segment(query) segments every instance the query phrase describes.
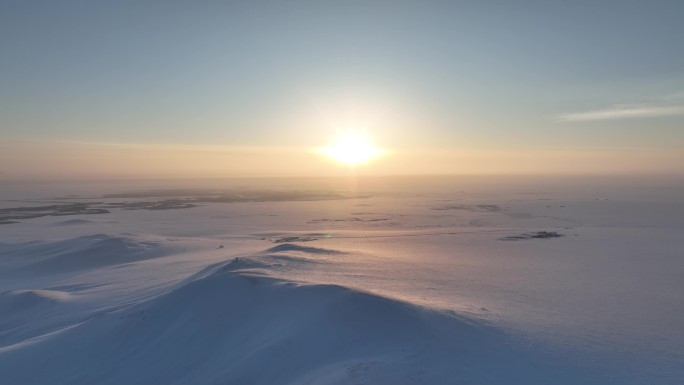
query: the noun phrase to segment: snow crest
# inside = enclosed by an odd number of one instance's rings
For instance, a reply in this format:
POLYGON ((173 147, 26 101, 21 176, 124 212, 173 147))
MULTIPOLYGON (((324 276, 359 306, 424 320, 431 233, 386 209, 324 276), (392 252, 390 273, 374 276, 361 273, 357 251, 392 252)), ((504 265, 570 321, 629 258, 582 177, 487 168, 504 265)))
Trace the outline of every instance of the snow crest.
MULTIPOLYGON (((505 334, 480 320, 421 307, 394 299, 337 285, 306 284, 273 277, 268 271, 284 262, 307 263, 318 254, 344 254, 333 250, 283 244, 246 257, 236 257, 207 267, 152 297, 126 307, 96 312, 72 325, 0 348, 0 375, 9 384, 263 384, 447 384, 458 378, 459 383, 497 384, 510 383, 541 383, 552 378, 556 384, 589 384, 593 381, 556 378, 552 369, 542 366, 538 357, 528 351, 521 353, 505 334), (41 370, 21 370, 22 363, 30 362, 41 370)), ((59 301, 69 301, 69 294, 35 289, 26 293, 4 293, 0 298, 0 310, 43 308, 59 301)), ((115 238, 96 236, 68 244, 62 256, 102 247, 135 254, 145 250, 146 246, 115 238)))

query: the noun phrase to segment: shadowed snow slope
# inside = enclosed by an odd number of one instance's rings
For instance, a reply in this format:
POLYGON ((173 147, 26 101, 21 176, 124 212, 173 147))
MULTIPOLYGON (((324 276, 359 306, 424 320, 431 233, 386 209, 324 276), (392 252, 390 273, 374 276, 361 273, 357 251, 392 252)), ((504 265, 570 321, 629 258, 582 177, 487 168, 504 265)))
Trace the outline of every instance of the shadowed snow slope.
POLYGON ((52 308, 60 303, 68 302, 70 298, 69 294, 65 292, 50 290, 13 290, 0 293, 0 314, 4 314, 0 321, 0 330, 6 330, 9 325, 22 323, 30 320, 44 312, 49 312, 52 308))
POLYGON ((66 292, 54 290, 11 290, 0 293, 0 347, 9 345, 45 333, 54 318, 59 318, 61 314, 68 313, 73 309, 72 302, 72 295, 66 292))
POLYGON ((116 236, 103 234, 97 234, 64 240, 49 242, 32 242, 17 244, 0 244, 0 269, 4 274, 15 273, 24 273, 37 274, 56 273, 88 269, 137 261, 162 255, 163 251, 161 245, 153 241, 142 241, 129 237, 116 236))
MULTIPOLYGON (((542 366, 532 352, 521 352, 500 332, 479 322, 418 307, 388 298, 333 285, 305 285, 274 278, 267 274, 269 263, 268 249, 264 255, 233 260, 208 267, 158 296, 121 310, 97 314, 87 320, 58 331, 0 349, 0 374, 6 384, 300 384, 509 384, 520 383, 591 384, 591 379, 560 375, 554 368, 542 366), (29 370, 27 362, 39 370, 29 370)), ((16 306, 24 308, 33 306, 34 296, 21 299, 22 293, 5 293, 0 302, 3 310, 16 306)), ((60 293, 35 294, 39 301, 66 300, 60 293)))

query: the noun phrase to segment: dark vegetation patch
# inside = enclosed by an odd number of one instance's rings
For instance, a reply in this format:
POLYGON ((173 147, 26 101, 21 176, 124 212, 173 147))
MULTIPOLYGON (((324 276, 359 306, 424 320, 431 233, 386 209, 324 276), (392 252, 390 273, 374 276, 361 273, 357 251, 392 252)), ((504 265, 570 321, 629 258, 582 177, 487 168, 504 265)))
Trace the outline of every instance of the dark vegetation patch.
POLYGON ((0 224, 6 224, 17 223, 21 220, 36 218, 46 216, 59 216, 78 215, 101 214, 106 214, 111 211, 100 207, 92 207, 93 203, 72 203, 70 204, 59 204, 42 206, 7 208, 0 209, 0 224))
POLYGON ((118 203, 111 203, 106 207, 116 208, 120 208, 126 210, 166 210, 190 208, 198 206, 197 204, 188 202, 189 201, 178 199, 171 200, 156 201, 144 202, 118 203))
POLYGON ((301 242, 307 242, 317 240, 317 238, 311 237, 293 236, 290 236, 286 237, 282 237, 277 239, 272 242, 274 243, 278 243, 278 244, 282 243, 301 242))
POLYGON ((526 233, 518 235, 514 235, 501 238, 498 240, 513 241, 523 240, 538 239, 546 239, 563 237, 564 235, 554 231, 539 231, 537 232, 526 233))

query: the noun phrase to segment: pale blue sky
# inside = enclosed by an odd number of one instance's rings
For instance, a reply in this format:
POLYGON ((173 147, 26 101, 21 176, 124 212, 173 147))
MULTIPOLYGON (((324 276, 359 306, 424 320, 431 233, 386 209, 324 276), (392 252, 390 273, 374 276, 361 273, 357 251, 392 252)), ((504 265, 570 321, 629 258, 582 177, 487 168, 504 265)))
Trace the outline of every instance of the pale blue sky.
POLYGON ((292 1, 4 1, 0 2, 0 133, 4 139, 50 139, 103 142, 234 145, 316 145, 326 141, 339 125, 363 125, 384 146, 549 147, 684 147, 684 1, 292 1))

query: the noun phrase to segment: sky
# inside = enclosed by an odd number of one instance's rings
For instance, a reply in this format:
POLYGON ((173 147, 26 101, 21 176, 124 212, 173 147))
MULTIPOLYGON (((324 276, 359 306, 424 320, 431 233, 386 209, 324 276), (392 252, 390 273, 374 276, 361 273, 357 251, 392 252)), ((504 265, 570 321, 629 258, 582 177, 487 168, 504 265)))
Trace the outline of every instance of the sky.
POLYGON ((0 11, 0 178, 250 176, 333 175, 349 173, 384 174, 483 174, 684 173, 684 1, 552 1, 59 1, 3 0, 0 11), (325 157, 320 151, 338 132, 352 128, 367 134, 384 155, 352 170, 325 157))

